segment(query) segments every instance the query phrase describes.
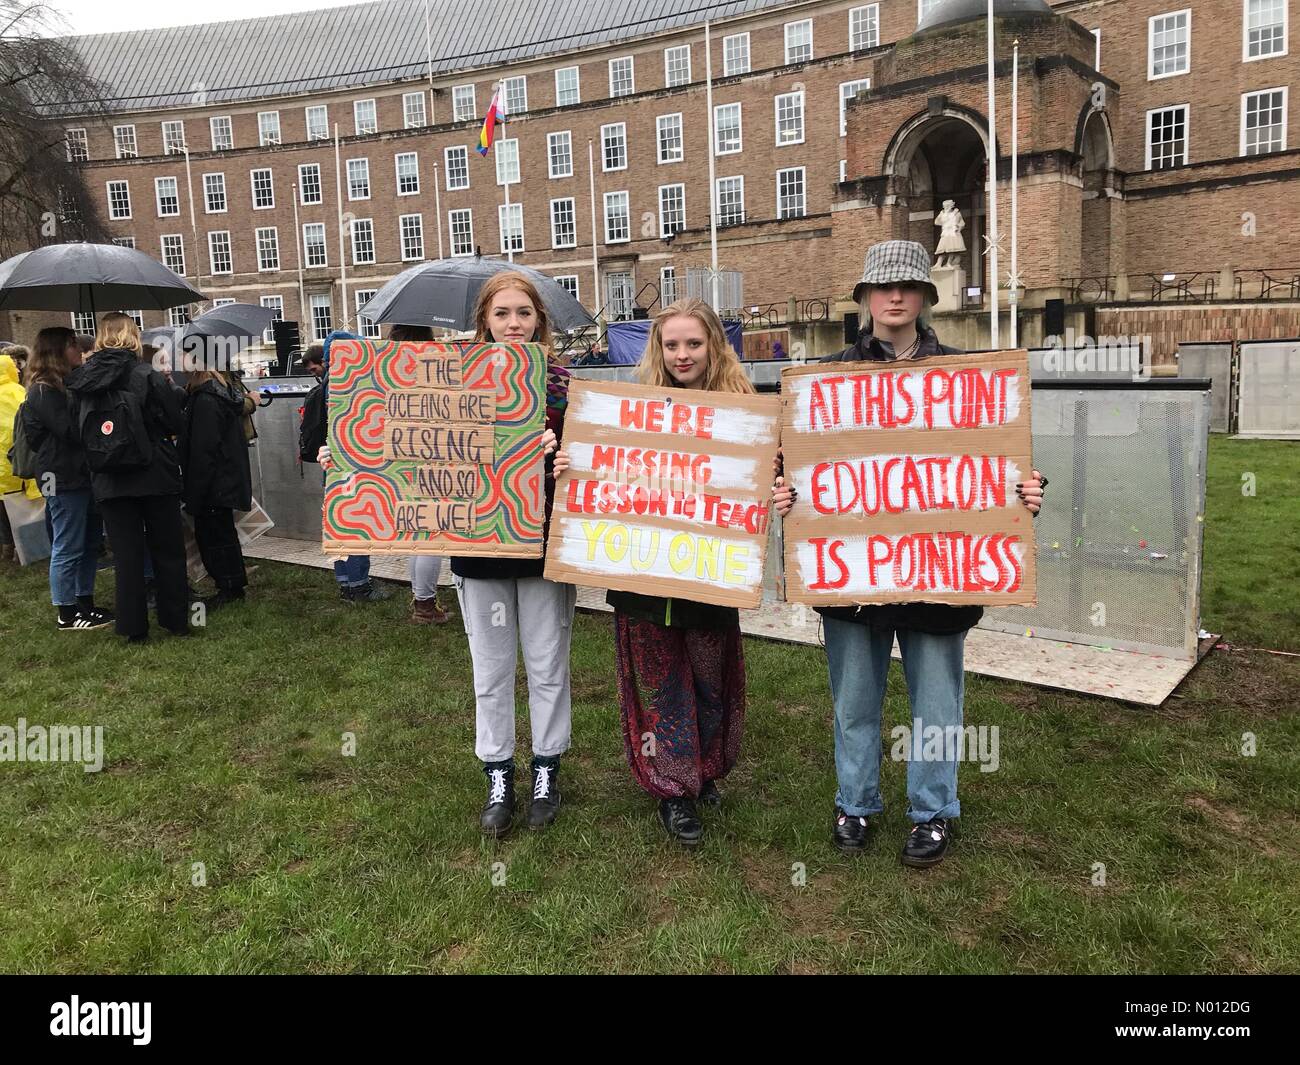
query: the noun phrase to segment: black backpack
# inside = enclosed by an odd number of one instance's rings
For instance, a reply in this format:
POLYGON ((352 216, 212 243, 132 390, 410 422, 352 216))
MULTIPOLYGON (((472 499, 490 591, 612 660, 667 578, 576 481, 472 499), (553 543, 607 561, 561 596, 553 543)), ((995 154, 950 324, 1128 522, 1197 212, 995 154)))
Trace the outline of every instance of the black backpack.
POLYGON ((28 444, 21 403, 14 417, 12 444, 7 455, 14 476, 24 480, 36 478, 37 473, 36 456, 28 444))
POLYGON ((148 387, 148 374, 132 368, 124 389, 111 388, 104 391, 79 394, 79 432, 91 472, 96 473, 111 473, 138 470, 149 466, 153 459, 154 447, 147 430, 144 411, 148 387))
POLYGON ((315 462, 320 448, 326 444, 325 390, 323 382, 315 385, 305 398, 302 413, 299 436, 299 450, 301 462, 315 462))

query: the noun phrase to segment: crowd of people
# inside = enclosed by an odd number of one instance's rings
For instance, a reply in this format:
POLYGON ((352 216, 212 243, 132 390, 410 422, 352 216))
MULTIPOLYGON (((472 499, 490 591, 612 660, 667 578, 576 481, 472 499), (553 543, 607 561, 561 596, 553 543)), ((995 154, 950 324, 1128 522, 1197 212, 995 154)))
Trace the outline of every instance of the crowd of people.
MULTIPOLYGON (((117 566, 117 630, 131 639, 144 639, 143 566, 152 558, 161 625, 178 633, 186 632, 181 502, 194 517, 195 535, 224 602, 241 597, 246 577, 230 513, 247 506, 249 480, 239 391, 216 371, 191 378, 184 391, 139 359, 139 336, 129 318, 109 314, 84 365, 70 330, 45 330, 38 342, 23 418, 41 473, 54 472, 67 498, 50 508, 55 529, 49 584, 61 627, 106 623, 93 600, 96 513, 102 512, 117 566), (135 390, 151 462, 127 472, 95 471, 100 456, 76 430, 86 410, 103 411, 105 392, 135 390)), ((614 613, 614 663, 625 752, 634 781, 656 801, 659 818, 671 839, 692 848, 704 838, 700 807, 721 804, 720 786, 741 753, 746 703, 745 662, 737 609, 610 590, 606 598, 614 613)), ((576 589, 544 578, 542 559, 452 556, 449 564, 470 651, 476 712, 475 752, 487 779, 480 829, 491 838, 507 835, 517 819, 515 674, 521 647, 526 671, 532 747, 526 822, 533 830, 550 825, 560 812, 559 762, 572 743, 570 656, 576 589)), ((822 609, 833 704, 837 791, 830 840, 845 853, 864 850, 872 817, 880 813, 881 718, 892 643, 898 639, 915 728, 962 725, 965 633, 979 620, 980 608, 909 604, 822 609)), ((833 358, 849 361, 907 360, 950 353, 924 319, 937 297, 924 247, 908 241, 887 241, 870 248, 856 294, 864 324, 858 341, 833 358)), ((640 382, 658 387, 748 393, 754 390, 714 311, 700 300, 684 298, 656 313, 638 370, 640 382)), ((475 312, 475 340, 538 343, 548 352, 546 424, 543 434, 547 533, 557 477, 570 465, 563 441, 569 374, 555 359, 546 307, 526 275, 505 270, 482 285, 475 312)), ((907 789, 911 827, 900 854, 904 864, 921 868, 941 861, 949 848, 949 821, 959 816, 956 754, 946 747, 941 759, 908 762, 907 789)), ((435 599, 441 558, 421 555, 412 561, 413 620, 436 623, 448 618, 435 599)), ((334 563, 341 596, 350 603, 371 602, 389 594, 369 579, 369 556, 353 556, 334 563)), ((305 403, 301 452, 328 471, 333 461, 324 433, 324 397, 305 403)), ((772 494, 775 511, 785 517, 799 502, 777 459, 772 494)), ((1016 488, 1022 505, 1037 514, 1045 482, 1036 471, 1016 488)), ((328 378, 329 343, 307 351, 303 364, 321 380, 328 378)), ((428 330, 395 325, 393 340, 432 340, 428 330)), ((134 414, 127 403, 113 409, 115 419, 134 414)))

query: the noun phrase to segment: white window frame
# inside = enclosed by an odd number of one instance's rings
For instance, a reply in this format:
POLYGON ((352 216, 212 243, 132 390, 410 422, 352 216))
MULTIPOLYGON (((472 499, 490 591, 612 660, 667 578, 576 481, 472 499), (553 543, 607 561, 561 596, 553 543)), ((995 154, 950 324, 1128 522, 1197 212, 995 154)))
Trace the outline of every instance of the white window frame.
POLYGON ((618 190, 603 193, 604 244, 612 244, 627 243, 631 242, 631 223, 630 194, 628 190, 618 190), (611 237, 610 214, 611 203, 617 203, 620 196, 623 203, 627 234, 622 237, 611 237))
POLYGON ((635 94, 635 68, 634 57, 629 55, 608 59, 609 98, 618 98, 635 94), (622 64, 627 63, 628 85, 626 91, 616 91, 615 72, 615 64, 622 64))
POLYGON ((303 260, 304 268, 311 269, 328 267, 328 235, 325 223, 321 222, 302 223, 303 260), (314 231, 318 230, 320 235, 319 247, 320 251, 320 262, 313 262, 311 253, 313 244, 308 235, 309 230, 314 231))
POLYGON ((659 165, 676 163, 684 161, 684 132, 683 115, 680 111, 656 117, 656 156, 659 165), (675 120, 676 124, 676 137, 677 143, 675 156, 671 155, 666 157, 664 151, 664 128, 665 120, 675 120))
POLYGON ((200 175, 204 198, 204 213, 210 215, 228 213, 229 207, 229 199, 224 172, 211 172, 200 175), (221 201, 223 206, 214 209, 211 205, 209 178, 219 179, 221 201))
POLYGON ((574 197, 551 198, 549 208, 549 216, 551 235, 551 248, 556 249, 574 248, 577 246, 576 201, 574 197), (557 218, 556 213, 557 205, 568 204, 569 220, 569 225, 571 229, 571 237, 566 241, 560 240, 557 235, 557 218))
MULTIPOLYGON (((498 204, 498 223, 502 254, 507 254, 506 241, 507 232, 506 225, 506 219, 517 215, 519 224, 518 229, 519 246, 513 248, 514 253, 521 253, 525 251, 525 237, 523 207, 521 203, 513 202, 508 205, 504 204, 498 204)), ((512 233, 515 227, 511 225, 512 233)))
POLYGON ((278 237, 278 228, 274 226, 255 228, 255 248, 258 268, 258 272, 280 272, 280 257, 278 237), (270 246, 274 248, 275 266, 263 266, 263 234, 270 234, 270 246))
POLYGON ((1094 69, 1100 72, 1101 68, 1101 60, 1102 28, 1092 28, 1091 32, 1094 38, 1094 69))
POLYGON ((678 87, 691 84, 692 75, 692 66, 691 45, 688 43, 669 47, 664 49, 664 66, 665 88, 678 87), (684 80, 673 81, 673 57, 679 58, 684 51, 685 55, 685 63, 684 80))
POLYGON ((747 212, 745 202, 745 180, 744 175, 729 175, 716 178, 714 189, 715 203, 715 212, 719 225, 738 225, 745 224, 747 220, 747 212), (723 182, 739 182, 741 216, 739 221, 727 223, 722 220, 720 189, 723 182))
POLYGON ((472 208, 456 208, 448 211, 448 228, 450 243, 450 252, 452 257, 463 257, 473 255, 475 246, 474 242, 472 208), (459 215, 464 215, 464 221, 468 223, 468 233, 467 238, 468 246, 465 250, 457 251, 457 245, 456 222, 459 215))
POLYGON ((115 159, 134 158, 139 158, 139 148, 135 124, 124 124, 113 126, 115 155, 115 159), (125 148, 122 142, 129 138, 130 146, 125 148), (123 131, 127 131, 126 136, 123 136, 123 131))
POLYGON ((815 57, 813 29, 813 20, 810 18, 784 23, 784 65, 788 66, 812 61, 815 57), (791 59, 792 41, 791 43, 792 31, 805 26, 807 27, 808 40, 807 41, 808 53, 807 57, 800 59, 791 59))
POLYGON ((268 167, 252 168, 249 173, 251 202, 254 210, 271 210, 275 208, 274 177, 272 169, 268 167), (269 178, 267 185, 270 195, 270 202, 262 205, 257 204, 257 177, 258 173, 266 173, 269 178))
POLYGON ((724 77, 748 73, 751 68, 750 33, 745 32, 724 36, 722 40, 722 64, 724 77), (732 48, 739 53, 739 43, 743 41, 743 64, 739 59, 739 55, 733 56, 728 55, 729 42, 738 42, 732 48))
POLYGON ((871 84, 871 78, 864 78, 840 83, 838 91, 839 95, 839 137, 846 137, 846 109, 849 99, 856 96, 859 91, 863 88, 869 89, 871 84), (846 88, 856 87, 851 95, 846 95, 846 88))
POLYGON ((213 151, 234 150, 233 121, 232 116, 226 115, 224 116, 211 116, 209 120, 210 143, 213 151), (224 122, 229 135, 229 144, 223 147, 218 146, 217 126, 219 122, 224 122))
POLYGON ((357 157, 345 160, 345 177, 347 184, 347 201, 352 202, 365 201, 371 198, 372 190, 368 157, 357 157), (353 164, 364 164, 365 176, 364 175, 365 189, 364 195, 354 195, 354 183, 352 174, 353 164))
POLYGON ((806 127, 805 95, 803 90, 796 90, 792 92, 779 94, 774 97, 774 122, 775 146, 782 146, 799 145, 804 143, 806 127), (782 139, 781 120, 781 101, 794 98, 798 105, 798 134, 797 139, 782 139))
POLYGON ((658 186, 657 197, 659 236, 663 239, 685 229, 686 211, 685 183, 678 182, 658 186), (665 213, 665 192, 671 190, 678 190, 680 201, 681 224, 680 228, 670 230, 666 224, 665 213))
POLYGON ((716 156, 737 154, 743 151, 743 108, 740 102, 714 105, 714 147, 716 156), (735 147, 723 149, 721 145, 721 138, 719 134, 719 116, 723 111, 735 107, 737 119, 736 126, 737 138, 735 147))
POLYGON ((377 262, 376 236, 373 218, 352 219, 349 228, 351 265, 371 265, 377 262), (365 259, 358 257, 358 230, 363 225, 368 226, 370 250, 370 257, 365 259))
POLYGON ((507 116, 522 114, 528 112, 527 91, 527 79, 524 74, 503 79, 501 83, 501 90, 499 98, 499 103, 507 116), (524 105, 517 109, 511 109, 509 102, 511 90, 518 84, 524 105))
POLYGON ((399 244, 402 262, 419 262, 425 258, 424 247, 424 237, 422 213, 417 212, 400 215, 398 228, 399 244), (419 247, 418 254, 408 254, 407 247, 408 235, 406 231, 406 225, 409 219, 417 219, 419 247))
POLYGON ((160 124, 163 151, 163 155, 184 154, 184 150, 187 146, 184 123, 184 119, 163 120, 160 124), (180 136, 179 144, 171 143, 168 126, 179 126, 180 136))
POLYGON ((330 139, 330 130, 328 114, 328 106, 324 104, 312 105, 305 108, 304 116, 306 129, 306 139, 309 141, 326 140, 330 139), (315 110, 324 114, 324 130, 313 133, 312 124, 312 114, 315 110))
POLYGON ((418 152, 414 151, 395 153, 394 160, 395 188, 399 197, 406 197, 420 194, 421 189, 418 152), (414 160, 414 174, 415 188, 406 191, 402 190, 402 175, 401 171, 402 159, 409 159, 414 160))
POLYGON ((1253 57, 1249 55, 1249 12, 1250 0, 1242 0, 1242 62, 1255 62, 1285 56, 1289 53, 1289 0, 1283 0, 1282 7, 1282 43, 1280 51, 1266 53, 1253 57))
POLYGON ((89 161, 87 128, 77 127, 65 129, 65 143, 68 162, 89 161), (74 144, 78 147, 78 152, 74 153, 74 144))
POLYGON ((160 234, 160 262, 176 273, 182 276, 186 275, 184 239, 182 234, 160 234), (179 269, 169 263, 167 257, 167 244, 169 240, 176 241, 175 246, 179 253, 180 259, 180 265, 179 269))
POLYGON ((280 119, 280 114, 278 110, 262 111, 257 113, 258 129, 258 146, 273 146, 281 144, 283 140, 280 119), (264 118, 272 117, 274 121, 274 133, 270 134, 264 127, 264 118))
POLYGON ((207 240, 209 256, 209 273, 213 275, 224 275, 233 274, 233 243, 229 230, 223 231, 208 231, 207 240), (218 269, 216 250, 214 246, 214 238, 225 237, 225 255, 227 262, 227 269, 218 269))
POLYGON ((1241 93, 1239 153, 1243 158, 1247 156, 1246 133, 1247 106, 1249 98, 1267 93, 1281 92, 1282 96, 1281 111, 1282 116, 1281 127, 1281 145, 1277 148, 1271 148, 1266 152, 1257 152, 1253 155, 1270 154, 1287 149, 1289 95, 1289 87, 1284 85, 1241 93))
POLYGON ((379 131, 377 100, 373 98, 366 98, 353 101, 354 121, 354 134, 358 136, 371 135, 379 131), (364 105, 369 105, 373 124, 373 128, 362 128, 361 109, 364 105))
POLYGON ((316 205, 323 204, 323 182, 322 169, 320 163, 307 163, 298 165, 298 197, 301 205, 316 205), (315 168, 315 174, 316 198, 311 200, 306 199, 303 194, 307 185, 305 172, 311 168, 315 168))
POLYGON ((272 295, 263 295, 259 297, 259 305, 265 309, 269 309, 274 312, 274 316, 262 335, 264 344, 274 344, 274 335, 273 322, 284 320, 284 299, 282 295, 274 294, 272 295))
POLYGON ((333 327, 333 316, 332 297, 330 293, 311 293, 308 297, 310 322, 314 339, 319 342, 324 341, 333 327), (324 328, 320 323, 317 312, 322 309, 326 311, 324 328))
POLYGON ((1181 76, 1189 73, 1191 66, 1192 32, 1192 8, 1183 8, 1160 13, 1148 17, 1147 57, 1147 80, 1162 80, 1166 78, 1181 76), (1154 52, 1155 45, 1154 41, 1155 25, 1156 21, 1176 17, 1180 15, 1186 15, 1186 63, 1184 69, 1158 74, 1154 72, 1155 57, 1154 52))
POLYGON ((360 289, 355 292, 354 299, 358 331, 359 335, 365 339, 382 339, 382 330, 380 324, 369 317, 362 314, 361 310, 377 293, 378 289, 360 289))
POLYGON ((519 138, 503 138, 495 143, 495 162, 497 185, 500 187, 509 184, 519 184, 521 179, 521 166, 519 154, 519 138), (506 145, 512 145, 510 149, 506 149, 506 145))
POLYGON ((575 65, 557 68, 554 75, 556 107, 573 106, 581 103, 580 68, 575 65), (562 99, 562 94, 571 90, 561 86, 561 75, 572 72, 573 79, 572 92, 575 98, 571 100, 562 99))
POLYGON ((470 188, 470 173, 468 163, 468 147, 464 145, 453 145, 444 149, 444 165, 445 185, 446 191, 458 191, 470 188), (459 153, 463 166, 463 183, 452 184, 453 169, 451 159, 453 153, 459 153))
POLYGON ((155 192, 155 201, 157 217, 161 218, 180 217, 179 178, 172 176, 160 176, 154 178, 155 192), (164 212, 162 204, 162 185, 167 182, 171 182, 174 188, 175 210, 170 212, 164 212))
POLYGON ((477 118, 476 87, 473 83, 452 86, 452 97, 453 122, 473 121, 477 118), (468 96, 468 114, 465 113, 462 104, 466 95, 468 96))
POLYGON ((579 279, 579 275, 575 274, 566 274, 564 275, 554 275, 554 280, 562 287, 572 295, 575 300, 579 299, 578 293, 579 279), (566 282, 571 282, 571 284, 566 284, 566 282))
POLYGON ((90 312, 75 312, 71 312, 72 328, 75 333, 93 336, 96 331, 95 316, 90 312))
MULTIPOLYGON (((879 3, 874 3, 851 8, 848 13, 848 51, 852 52, 869 50, 879 46, 880 42, 880 30, 879 3), (864 19, 868 21, 868 29, 874 29, 874 41, 856 46, 854 42, 854 22, 856 17, 860 22, 864 19)), ((858 30, 863 29, 860 24, 858 30)))
POLYGON ((1144 123, 1145 157, 1145 169, 1149 171, 1153 170, 1153 148, 1151 119, 1152 115, 1162 112, 1181 109, 1184 113, 1184 156, 1182 161, 1175 165, 1184 166, 1191 162, 1190 149, 1190 104, 1183 103, 1166 105, 1161 107, 1148 109, 1145 114, 1144 123))
POLYGON ((628 159, 627 126, 626 122, 618 122, 601 125, 601 154, 602 172, 614 172, 626 170, 628 166, 628 159), (607 131, 621 130, 622 165, 609 166, 607 131))
POLYGON ((106 194, 110 220, 130 220, 132 216, 129 182, 126 178, 106 181, 106 194), (126 214, 114 214, 113 187, 114 185, 121 186, 125 192, 126 214))
POLYGON ((917 20, 918 26, 941 0, 918 0, 918 7, 917 20))
POLYGON ((788 220, 806 217, 808 213, 808 199, 807 168, 803 166, 780 168, 776 173, 776 216, 778 220, 788 220), (800 211, 795 214, 782 215, 781 194, 781 179, 783 174, 795 173, 799 173, 802 203, 800 211))
POLYGON ((402 95, 404 129, 423 128, 428 125, 428 114, 427 99, 424 90, 413 92, 407 92, 402 95), (411 105, 414 100, 419 100, 419 121, 412 121, 412 109, 411 105))
POLYGON ((552 131, 547 134, 547 157, 548 179, 557 179, 570 178, 574 176, 574 166, 571 130, 552 131), (557 170, 555 148, 562 138, 567 144, 565 151, 567 158, 567 170, 557 170))
POLYGON ((660 267, 659 274, 659 290, 661 307, 670 305, 678 299, 678 289, 675 265, 670 263, 660 267), (666 283, 670 277, 672 282, 672 288, 671 299, 665 299, 664 294, 667 287, 666 283))
POLYGON ((116 246, 136 249, 136 242, 134 236, 124 236, 122 237, 112 237, 112 243, 116 246))

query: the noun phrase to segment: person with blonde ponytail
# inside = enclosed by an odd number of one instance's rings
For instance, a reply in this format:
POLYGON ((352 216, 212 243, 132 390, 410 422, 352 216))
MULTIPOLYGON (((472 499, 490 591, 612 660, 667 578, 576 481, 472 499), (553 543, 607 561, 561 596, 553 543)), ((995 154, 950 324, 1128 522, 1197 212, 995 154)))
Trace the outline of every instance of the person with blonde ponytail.
MULTIPOLYGON (((670 837, 688 848, 700 844, 704 831, 696 802, 717 806, 722 801, 715 782, 728 774, 739 755, 745 714, 745 677, 742 640, 737 609, 611 590, 606 600, 614 609, 616 664, 625 751, 636 782, 659 802, 659 816, 670 837)), ((656 387, 752 394, 755 390, 728 341, 718 315, 704 302, 690 297, 670 304, 654 316, 646 349, 638 368, 638 382, 656 387)), ((557 476, 569 467, 569 455, 561 448, 554 463, 557 476)))

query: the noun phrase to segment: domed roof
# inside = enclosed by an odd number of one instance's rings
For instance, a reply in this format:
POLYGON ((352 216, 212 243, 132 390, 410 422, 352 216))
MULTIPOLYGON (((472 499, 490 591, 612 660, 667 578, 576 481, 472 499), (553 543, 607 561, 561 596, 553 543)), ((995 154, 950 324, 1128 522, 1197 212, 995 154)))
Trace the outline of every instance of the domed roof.
MULTIPOLYGON (((987 0, 940 0, 917 26, 917 33, 987 17, 988 9, 987 0)), ((1054 13, 1045 0, 994 0, 994 17, 1037 15, 1052 17, 1054 13)))

